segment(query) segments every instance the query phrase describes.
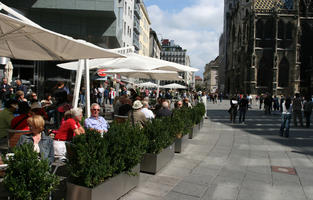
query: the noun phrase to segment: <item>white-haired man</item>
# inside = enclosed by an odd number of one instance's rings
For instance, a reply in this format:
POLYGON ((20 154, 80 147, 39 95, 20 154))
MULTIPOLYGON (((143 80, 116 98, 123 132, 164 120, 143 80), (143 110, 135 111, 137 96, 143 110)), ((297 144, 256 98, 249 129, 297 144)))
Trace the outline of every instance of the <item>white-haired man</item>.
POLYGON ((104 132, 105 133, 108 131, 109 125, 107 121, 101 116, 99 116, 100 110, 100 105, 96 103, 93 103, 91 106, 91 117, 85 119, 84 125, 86 129, 90 129, 95 130, 101 134, 102 137, 104 132))
POLYGON ((143 104, 143 108, 141 109, 141 113, 142 111, 145 115, 147 119, 154 119, 155 117, 152 111, 150 110, 149 109, 149 103, 147 101, 143 101, 142 104, 143 104))
POLYGON ((165 100, 162 104, 162 108, 157 112, 156 117, 156 118, 167 117, 172 115, 172 113, 169 109, 169 103, 166 101, 165 100))

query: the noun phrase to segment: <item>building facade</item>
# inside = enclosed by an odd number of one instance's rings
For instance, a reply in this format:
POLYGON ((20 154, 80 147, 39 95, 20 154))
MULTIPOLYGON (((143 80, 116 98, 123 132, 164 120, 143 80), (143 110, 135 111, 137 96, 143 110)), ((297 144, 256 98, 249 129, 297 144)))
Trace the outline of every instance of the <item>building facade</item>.
POLYGON ((134 17, 133 34, 133 45, 135 48, 135 52, 138 53, 140 48, 139 37, 141 33, 140 21, 141 19, 141 13, 140 8, 141 0, 134 0, 134 17))
POLYGON ((313 41, 312 37, 313 29, 313 0, 307 0, 238 0, 230 2, 228 9, 225 13, 226 22, 224 30, 226 46, 225 52, 226 62, 225 64, 226 68, 225 86, 226 92, 231 94, 238 93, 245 93, 258 94, 265 93, 291 95, 300 92, 304 94, 312 94, 313 84, 312 68, 313 64, 312 58, 313 54, 313 41))
MULTIPOLYGON (((161 40, 162 46, 162 50, 160 56, 161 59, 180 64, 188 66, 190 66, 190 58, 187 54, 187 50, 178 45, 175 45, 174 40, 164 39, 161 40)), ((182 84, 191 86, 193 89, 195 85, 194 79, 195 81, 195 76, 193 72, 179 72, 179 74, 183 79, 183 81, 165 81, 166 84, 170 83, 175 82, 182 84)))
POLYGON ((156 32, 150 28, 150 39, 149 44, 150 42, 149 47, 149 57, 157 58, 160 59, 161 47, 161 45, 156 32))
POLYGON ((204 86, 207 90, 207 92, 213 93, 221 91, 220 90, 218 83, 219 85, 219 72, 220 68, 219 57, 215 58, 217 59, 211 61, 210 63, 206 64, 204 73, 203 74, 203 84, 204 86))
POLYGON ((149 52, 150 36, 150 27, 151 23, 149 18, 148 13, 143 2, 144 1, 141 1, 140 6, 141 17, 140 22, 140 27, 141 31, 139 37, 139 44, 140 48, 139 49, 139 53, 140 55, 149 56, 149 52))

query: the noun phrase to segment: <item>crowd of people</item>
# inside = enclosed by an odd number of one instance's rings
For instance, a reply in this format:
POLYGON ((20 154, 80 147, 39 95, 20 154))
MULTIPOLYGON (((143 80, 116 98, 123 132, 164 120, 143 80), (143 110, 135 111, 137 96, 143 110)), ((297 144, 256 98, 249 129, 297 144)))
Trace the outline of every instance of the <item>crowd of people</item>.
MULTIPOLYGON (((101 85, 92 89, 93 98, 91 100, 92 104, 90 108, 91 116, 83 120, 83 108, 72 108, 70 91, 63 82, 57 83, 56 87, 41 100, 38 97, 36 93, 29 91, 27 87, 19 80, 15 80, 15 88, 8 84, 6 79, 3 79, 1 86, 0 97, 1 103, 4 107, 0 112, 0 139, 1 145, 8 144, 8 130, 15 131, 23 131, 24 135, 21 136, 17 144, 32 143, 36 152, 42 157, 48 159, 51 165, 55 158, 65 159, 66 153, 66 144, 72 141, 73 137, 77 135, 84 134, 88 129, 96 131, 103 136, 110 128, 109 120, 103 117, 106 111, 105 107, 109 107, 113 111, 115 120, 128 121, 134 125, 144 127, 146 122, 155 118, 160 118, 172 115, 173 110, 185 107, 191 107, 198 102, 203 101, 206 105, 207 96, 205 93, 191 92, 179 92, 171 90, 161 91, 156 99, 155 91, 135 87, 130 89, 123 87, 120 91, 116 92, 114 88, 110 87, 105 88, 101 85)), ((80 105, 84 105, 85 101, 83 90, 80 93, 80 105)))
MULTIPOLYGON (((255 97, 256 102, 260 110, 264 110, 265 115, 277 114, 281 114, 282 118, 282 121, 279 133, 280 137, 281 136, 289 137, 289 132, 291 119, 293 119, 294 127, 298 127, 299 126, 308 128, 310 127, 312 110, 313 108, 313 100, 311 96, 304 97, 297 93, 293 98, 288 96, 284 96, 282 95, 279 97, 275 95, 273 96, 269 94, 263 94, 255 97), (303 117, 304 115, 305 121, 305 126, 304 126, 303 117)), ((230 100, 230 108, 228 111, 230 114, 230 121, 235 124, 237 114, 239 111, 239 123, 245 123, 245 117, 249 107, 251 107, 253 101, 251 95, 234 95, 230 100)))

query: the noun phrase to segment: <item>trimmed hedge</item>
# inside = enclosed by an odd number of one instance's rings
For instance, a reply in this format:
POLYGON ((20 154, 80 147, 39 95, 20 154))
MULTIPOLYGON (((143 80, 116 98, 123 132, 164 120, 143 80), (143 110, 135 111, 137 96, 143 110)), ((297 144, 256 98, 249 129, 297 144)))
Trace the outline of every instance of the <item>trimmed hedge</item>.
POLYGON ((13 149, 14 156, 7 159, 9 160, 3 159, 8 166, 5 172, 4 183, 5 187, 8 191, 11 199, 36 200, 48 199, 49 195, 56 187, 59 183, 59 180, 57 176, 52 174, 48 171, 50 170, 48 160, 42 160, 38 159, 38 153, 33 150, 34 149, 33 144, 24 144, 13 149))
POLYGON ((70 181, 75 184, 87 187, 92 188, 102 183, 107 179, 123 172, 130 172, 132 168, 138 164, 146 150, 147 146, 147 139, 139 127, 132 127, 129 123, 117 124, 113 123, 107 134, 102 138, 99 133, 95 131, 87 130, 85 134, 74 137, 73 142, 69 145, 67 157, 68 158, 67 165, 70 172, 70 181))

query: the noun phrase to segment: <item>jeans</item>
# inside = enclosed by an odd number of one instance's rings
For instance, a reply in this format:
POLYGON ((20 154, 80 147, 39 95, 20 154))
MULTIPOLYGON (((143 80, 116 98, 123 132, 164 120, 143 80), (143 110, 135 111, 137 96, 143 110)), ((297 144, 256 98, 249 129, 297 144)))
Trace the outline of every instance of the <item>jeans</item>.
POLYGON ((247 110, 246 108, 240 108, 239 111, 239 123, 244 122, 245 122, 245 117, 247 110))
POLYGON ((310 123, 311 113, 313 112, 310 112, 304 111, 304 113, 306 120, 306 127, 310 128, 308 127, 310 127, 310 123))
POLYGON ((280 135, 283 136, 283 135, 287 137, 289 136, 289 131, 291 118, 291 114, 282 114, 282 121, 280 131, 280 135))
POLYGON ((103 102, 103 97, 98 97, 98 104, 101 106, 103 102))
POLYGON ((295 110, 293 111, 293 115, 294 119, 293 117, 294 125, 296 128, 297 126, 297 117, 299 119, 301 127, 303 127, 303 126, 302 111, 300 110, 295 110))
POLYGON ((112 105, 114 100, 115 99, 111 99, 110 97, 109 101, 110 99, 110 105, 112 105))
POLYGON ((80 102, 83 106, 85 103, 85 95, 81 94, 80 95, 80 102))

